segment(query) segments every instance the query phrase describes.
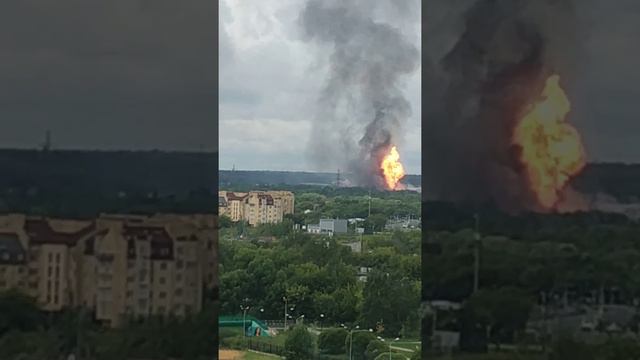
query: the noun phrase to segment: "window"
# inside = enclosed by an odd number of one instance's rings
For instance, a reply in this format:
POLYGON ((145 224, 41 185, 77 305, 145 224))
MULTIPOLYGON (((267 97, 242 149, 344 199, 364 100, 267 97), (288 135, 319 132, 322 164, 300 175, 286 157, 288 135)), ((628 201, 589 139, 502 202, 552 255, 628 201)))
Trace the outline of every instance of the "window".
POLYGON ((176 281, 178 281, 178 282, 182 281, 182 274, 177 274, 176 277, 176 281))
POLYGON ((166 308, 164 306, 160 306, 159 308, 158 306, 158 312, 162 314, 164 314, 166 312, 166 308))
POLYGON ((161 284, 165 284, 166 282, 166 278, 162 277, 159 278, 159 283, 161 284))
POLYGON ((178 297, 182 296, 183 292, 183 289, 181 288, 177 288, 175 291, 175 296, 178 297))
POLYGON ((51 277, 52 275, 52 268, 50 265, 48 268, 48 276, 51 277))
POLYGON ((160 269, 162 270, 166 270, 167 266, 167 263, 165 262, 161 262, 160 265, 160 269))
POLYGON ((60 253, 57 253, 56 256, 56 262, 59 263, 60 263, 60 253))
POLYGON ((53 255, 54 254, 50 253, 48 255, 48 260, 49 262, 53 262, 53 255))
POLYGON ((167 294, 165 293, 167 292, 160 292, 159 294, 159 298, 161 299, 165 299, 167 294))
POLYGON ((176 263, 176 269, 182 269, 184 265, 184 264, 183 260, 177 260, 176 263))
POLYGON ((128 290, 126 293, 127 298, 131 298, 133 296, 133 292, 132 290, 128 290))

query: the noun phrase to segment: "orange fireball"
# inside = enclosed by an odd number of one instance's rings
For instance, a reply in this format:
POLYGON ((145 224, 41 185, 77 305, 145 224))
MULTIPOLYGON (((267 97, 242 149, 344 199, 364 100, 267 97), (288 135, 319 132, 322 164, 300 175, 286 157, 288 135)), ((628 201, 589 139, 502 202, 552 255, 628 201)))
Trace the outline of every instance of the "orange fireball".
POLYGON ((384 179, 387 186, 390 190, 394 190, 397 188, 400 181, 405 175, 404 169, 402 164, 400 161, 400 156, 397 150, 396 146, 392 146, 388 154, 386 154, 382 160, 380 167, 383 173, 384 179))
POLYGON ((547 80, 539 100, 529 107, 515 129, 513 136, 513 143, 520 146, 522 150, 520 160, 525 165, 530 185, 536 196, 540 205, 548 209, 554 208, 560 200, 561 195, 569 180, 585 167, 585 151, 578 131, 564 119, 570 110, 570 103, 559 83, 560 79, 559 75, 552 75, 547 80))

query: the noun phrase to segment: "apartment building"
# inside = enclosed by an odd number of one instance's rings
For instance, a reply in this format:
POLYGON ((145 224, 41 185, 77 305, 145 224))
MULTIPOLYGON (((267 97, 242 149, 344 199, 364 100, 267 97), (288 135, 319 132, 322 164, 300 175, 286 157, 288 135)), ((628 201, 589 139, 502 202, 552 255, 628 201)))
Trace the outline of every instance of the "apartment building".
POLYGON ((253 226, 261 224, 282 222, 285 214, 294 214, 295 198, 293 192, 283 191, 251 191, 247 193, 219 191, 219 214, 227 216, 234 222, 242 221, 246 221, 253 226))
POLYGON ((104 214, 91 221, 58 220, 17 215, 0 216, 0 290, 15 288, 34 297, 44 311, 58 311, 68 306, 84 306, 95 311, 95 318, 116 327, 126 318, 173 314, 179 316, 202 309, 203 289, 216 287, 215 217, 207 215, 176 215, 134 216, 104 214))

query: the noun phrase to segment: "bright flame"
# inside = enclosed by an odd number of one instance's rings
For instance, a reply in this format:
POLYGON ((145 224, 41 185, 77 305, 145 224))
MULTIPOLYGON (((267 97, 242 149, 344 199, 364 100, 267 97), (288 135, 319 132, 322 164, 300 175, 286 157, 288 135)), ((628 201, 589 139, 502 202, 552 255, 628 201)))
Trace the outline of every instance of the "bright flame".
POLYGON ((386 154, 382 160, 380 167, 382 169, 386 185, 391 190, 396 190, 398 186, 401 179, 405 176, 405 172, 402 163, 398 160, 400 160, 400 156, 397 150, 396 146, 392 146, 388 154, 386 154))
POLYGON ((575 176, 585 166, 585 152, 578 131, 564 119, 570 110, 570 103, 559 83, 559 75, 552 75, 547 80, 539 100, 529 108, 515 129, 513 137, 513 142, 522 148, 521 160, 526 167, 531 188, 535 193, 540 204, 549 209, 554 207, 558 204, 561 194, 571 177, 575 176))

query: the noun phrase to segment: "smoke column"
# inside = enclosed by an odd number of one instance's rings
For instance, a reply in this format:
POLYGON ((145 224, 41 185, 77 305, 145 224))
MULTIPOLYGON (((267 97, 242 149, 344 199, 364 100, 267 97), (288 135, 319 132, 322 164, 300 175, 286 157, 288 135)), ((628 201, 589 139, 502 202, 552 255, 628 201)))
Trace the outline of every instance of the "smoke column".
POLYGON ((453 1, 436 0, 428 2, 426 11, 433 14, 432 27, 426 31, 433 36, 433 45, 424 50, 427 62, 423 87, 428 103, 423 104, 423 132, 425 136, 423 146, 425 192, 440 200, 480 204, 490 203, 510 211, 537 210, 533 195, 527 184, 525 171, 518 160, 520 151, 511 144, 512 132, 518 119, 517 115, 541 90, 549 73, 558 70, 565 80, 571 78, 569 65, 575 54, 574 20, 573 9, 568 0, 501 0, 453 1), (453 6, 466 9, 462 18, 437 18, 440 13, 450 17, 453 6))
MULTIPOLYGON (((359 185, 382 187, 379 165, 382 153, 388 151, 389 146, 401 142, 404 125, 411 115, 411 105, 400 90, 402 78, 418 69, 420 56, 418 49, 403 34, 399 29, 374 19, 375 10, 371 7, 382 2, 355 0, 309 0, 299 16, 305 39, 326 46, 327 51, 322 53, 329 61, 328 79, 318 101, 309 148, 312 160, 322 168, 341 168, 352 174, 359 185)), ((410 14, 419 14, 419 1, 384 1, 400 17, 410 14)))

